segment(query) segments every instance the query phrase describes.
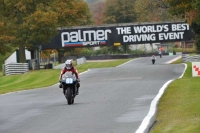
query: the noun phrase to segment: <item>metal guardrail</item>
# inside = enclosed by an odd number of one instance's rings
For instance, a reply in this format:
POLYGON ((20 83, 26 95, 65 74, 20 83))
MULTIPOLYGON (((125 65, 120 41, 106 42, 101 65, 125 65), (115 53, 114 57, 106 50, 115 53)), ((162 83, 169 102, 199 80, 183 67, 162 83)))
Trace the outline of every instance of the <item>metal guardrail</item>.
POLYGON ((191 56, 187 54, 182 54, 182 62, 200 62, 200 55, 197 55, 191 56))
POLYGON ((28 63, 8 63, 6 64, 5 64, 3 69, 4 73, 4 75, 7 75, 5 76, 10 75, 21 74, 26 73, 30 70, 29 69, 28 63))

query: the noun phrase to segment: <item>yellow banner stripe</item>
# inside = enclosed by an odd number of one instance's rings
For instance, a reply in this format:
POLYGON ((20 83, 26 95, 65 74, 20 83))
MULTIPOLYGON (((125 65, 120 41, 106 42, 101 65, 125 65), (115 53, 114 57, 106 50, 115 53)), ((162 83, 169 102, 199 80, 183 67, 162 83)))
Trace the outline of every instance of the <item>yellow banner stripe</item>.
POLYGON ((114 43, 114 46, 120 46, 122 44, 120 43, 114 43))

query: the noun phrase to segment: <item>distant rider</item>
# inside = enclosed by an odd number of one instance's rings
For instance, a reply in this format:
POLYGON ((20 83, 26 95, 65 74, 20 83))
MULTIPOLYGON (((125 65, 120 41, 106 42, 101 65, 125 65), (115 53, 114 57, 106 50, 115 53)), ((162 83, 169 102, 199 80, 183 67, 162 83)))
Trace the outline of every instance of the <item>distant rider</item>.
POLYGON ((158 53, 160 57, 161 59, 162 57, 162 52, 160 48, 158 51, 158 53))
POLYGON ((65 65, 65 66, 61 71, 61 73, 59 77, 59 81, 60 83, 59 88, 62 88, 62 84, 61 81, 62 75, 66 72, 70 71, 75 74, 76 77, 78 82, 77 87, 77 92, 76 93, 78 96, 80 84, 80 80, 79 75, 77 69, 73 66, 72 61, 73 60, 66 60, 65 65))

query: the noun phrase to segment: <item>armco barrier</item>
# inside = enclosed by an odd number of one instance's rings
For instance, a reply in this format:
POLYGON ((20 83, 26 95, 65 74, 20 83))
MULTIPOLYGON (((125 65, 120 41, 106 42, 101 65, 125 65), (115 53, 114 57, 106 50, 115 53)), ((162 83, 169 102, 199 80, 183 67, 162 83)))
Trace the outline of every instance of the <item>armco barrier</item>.
POLYGON ((84 64, 86 62, 86 58, 84 57, 76 59, 77 65, 84 64))
POLYGON ((4 71, 6 76, 9 75, 19 74, 26 73, 30 70, 29 69, 28 63, 7 63, 6 65, 5 63, 4 71))
POLYGON ((187 54, 182 54, 182 62, 200 62, 200 55, 197 55, 191 56, 187 54))

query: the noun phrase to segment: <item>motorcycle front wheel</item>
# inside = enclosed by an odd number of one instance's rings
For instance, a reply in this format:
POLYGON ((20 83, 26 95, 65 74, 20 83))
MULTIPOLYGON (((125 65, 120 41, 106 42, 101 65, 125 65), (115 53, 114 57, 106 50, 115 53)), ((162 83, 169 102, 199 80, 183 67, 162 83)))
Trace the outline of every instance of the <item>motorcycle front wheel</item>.
POLYGON ((152 64, 156 63, 155 62, 155 60, 152 60, 152 64))
POLYGON ((71 88, 69 87, 68 86, 65 92, 66 94, 65 95, 67 99, 68 103, 68 105, 70 105, 74 103, 73 92, 71 88))

